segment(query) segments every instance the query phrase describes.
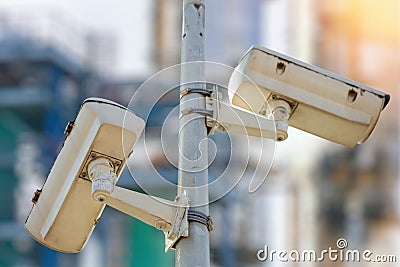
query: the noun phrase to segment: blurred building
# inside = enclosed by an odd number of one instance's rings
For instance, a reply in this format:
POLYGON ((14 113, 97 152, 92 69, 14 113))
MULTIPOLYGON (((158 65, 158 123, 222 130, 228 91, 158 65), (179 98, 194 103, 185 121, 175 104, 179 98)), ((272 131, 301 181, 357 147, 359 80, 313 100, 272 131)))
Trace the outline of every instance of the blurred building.
MULTIPOLYGON (((325 220, 321 227, 320 244, 325 245, 340 237, 347 237, 350 244, 357 248, 374 249, 379 253, 399 255, 400 245, 398 238, 400 233, 399 214, 400 206, 399 191, 400 187, 399 174, 399 90, 400 77, 398 73, 400 69, 400 32, 399 21, 400 2, 393 0, 381 2, 380 1, 320 1, 316 3, 319 28, 317 61, 322 66, 391 95, 391 101, 384 111, 376 129, 367 142, 353 150, 342 149, 329 152, 322 158, 319 166, 318 185, 321 217, 325 220)), ((387 266, 378 262, 375 266, 387 266)))
POLYGON ((179 0, 155 0, 154 20, 155 19, 153 35, 154 42, 153 49, 153 55, 155 63, 158 68, 163 68, 171 66, 180 62, 180 44, 182 28, 182 2, 179 0))
MULTIPOLYGON (((67 122, 73 119, 79 108, 81 101, 90 93, 97 93, 99 85, 107 78, 99 76, 105 64, 101 53, 95 54, 97 43, 103 44, 102 37, 98 34, 95 39, 86 37, 88 33, 76 28, 73 22, 54 10, 45 8, 41 10, 11 10, 3 9, 0 13, 0 171, 1 192, 0 197, 0 266, 63 266, 63 264, 75 266, 87 257, 73 257, 44 248, 30 238, 23 228, 23 224, 30 210, 32 204, 30 200, 35 189, 40 188, 64 140, 63 131, 67 122), (86 52, 89 48, 93 53, 88 56, 86 52)), ((111 39, 105 39, 110 44, 111 39)))
MULTIPOLYGON (((260 29, 262 26, 261 22, 262 8, 263 1, 259 0, 246 1, 242 0, 231 0, 228 4, 225 0, 207 1, 206 12, 206 60, 226 64, 232 66, 236 65, 243 53, 254 43, 259 43, 261 35, 260 29)), ((178 0, 156 0, 155 9, 154 53, 155 61, 159 68, 163 68, 180 63, 180 43, 182 31, 182 1, 178 0)))
MULTIPOLYGON (((67 118, 77 110, 77 104, 81 97, 82 91, 78 89, 87 76, 85 68, 70 55, 66 54, 58 47, 57 42, 49 41, 56 36, 46 38, 41 28, 37 29, 24 18, 2 12, 1 16, 0 29, 1 36, 0 41, 0 98, 1 126, 0 137, 2 145, 0 154, 2 158, 7 159, 1 167, 1 204, 2 217, 1 228, 1 265, 5 266, 22 265, 35 265, 52 261, 53 252, 43 252, 43 258, 36 254, 33 247, 37 247, 28 238, 23 229, 24 218, 30 209, 27 203, 33 187, 40 187, 47 169, 60 146, 64 124, 67 118), (18 254, 31 255, 33 259, 26 257, 19 257, 18 254)), ((73 54, 77 51, 69 51, 73 54)))

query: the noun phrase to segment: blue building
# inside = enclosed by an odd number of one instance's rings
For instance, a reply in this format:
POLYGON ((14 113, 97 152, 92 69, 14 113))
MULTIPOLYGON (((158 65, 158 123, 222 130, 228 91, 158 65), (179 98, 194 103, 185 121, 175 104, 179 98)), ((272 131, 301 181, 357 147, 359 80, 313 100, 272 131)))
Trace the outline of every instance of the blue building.
MULTIPOLYGON (((65 46, 68 42, 57 37, 63 36, 67 32, 51 31, 56 28, 40 28, 37 20, 26 21, 21 18, 3 13, 0 19, 0 180, 0 266, 57 266, 59 262, 59 254, 47 249, 33 241, 23 229, 23 222, 31 207, 30 199, 35 188, 40 188, 61 146, 64 139, 63 131, 67 122, 73 118, 89 88, 101 80, 87 66, 85 61, 76 54, 76 47, 69 48, 65 46)), ((77 41, 79 36, 72 36, 73 40, 77 41)))

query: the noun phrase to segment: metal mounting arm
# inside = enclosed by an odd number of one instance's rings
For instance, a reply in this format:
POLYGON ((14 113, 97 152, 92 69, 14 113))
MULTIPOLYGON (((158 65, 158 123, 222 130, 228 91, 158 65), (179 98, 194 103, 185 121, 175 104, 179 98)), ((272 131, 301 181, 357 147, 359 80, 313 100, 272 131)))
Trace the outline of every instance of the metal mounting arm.
POLYGON ((165 236, 165 251, 173 247, 177 240, 181 237, 188 237, 188 225, 187 216, 189 205, 189 200, 185 193, 177 198, 175 202, 151 196, 116 186, 111 194, 107 196, 105 203, 113 208, 156 228, 164 232, 165 236))
POLYGON ((211 119, 209 124, 213 124, 216 123, 216 128, 217 130, 260 137, 272 139, 275 139, 275 125, 274 121, 263 116, 256 114, 250 112, 223 102, 218 102, 215 98, 213 101, 213 105, 218 106, 213 114, 213 118, 211 119))
POLYGON ((161 199, 159 201, 157 198, 144 194, 116 186, 111 194, 107 198, 105 202, 108 205, 130 216, 140 220, 156 228, 165 232, 171 230, 176 210, 174 202, 161 199))
POLYGON ((219 96, 217 86, 208 101, 208 105, 212 112, 213 116, 207 118, 207 124, 211 129, 211 134, 216 130, 224 131, 252 136, 272 139, 278 141, 284 141, 288 136, 287 132, 288 120, 290 112, 290 107, 283 101, 275 102, 277 103, 273 107, 272 117, 275 119, 269 119, 267 116, 251 112, 236 106, 234 106, 227 102, 221 101, 219 96))
POLYGON ((189 199, 185 191, 173 201, 155 197, 115 186, 116 179, 115 168, 112 162, 107 157, 99 157, 92 160, 88 165, 88 170, 89 176, 92 181, 92 195, 93 199, 99 202, 104 203, 130 216, 140 220, 147 224, 152 226, 164 232, 165 236, 165 251, 173 247, 180 237, 188 237, 188 219, 189 199))

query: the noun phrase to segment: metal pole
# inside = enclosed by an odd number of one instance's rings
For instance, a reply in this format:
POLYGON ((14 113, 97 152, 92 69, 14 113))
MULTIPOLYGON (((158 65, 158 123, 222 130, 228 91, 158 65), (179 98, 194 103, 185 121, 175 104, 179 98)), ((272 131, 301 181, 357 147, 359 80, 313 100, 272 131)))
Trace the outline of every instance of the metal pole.
MULTIPOLYGON (((207 145, 203 146, 200 152, 200 141, 207 139, 207 132, 205 118, 203 115, 187 112, 196 109, 205 109, 206 105, 204 96, 197 93, 192 93, 188 94, 181 94, 180 109, 179 154, 178 189, 180 195, 185 190, 188 194, 191 206, 195 205, 189 209, 209 215, 208 192, 207 145)), ((193 62, 197 63, 182 64, 181 71, 181 92, 189 88, 205 88, 205 76, 204 63, 199 61, 204 61, 205 17, 205 4, 204 0, 183 0, 183 25, 181 53, 181 63, 193 62)), ((176 248, 176 267, 183 267, 198 266, 205 267, 210 266, 209 240, 209 232, 206 225, 196 222, 191 221, 189 225, 189 236, 178 241, 176 248)))

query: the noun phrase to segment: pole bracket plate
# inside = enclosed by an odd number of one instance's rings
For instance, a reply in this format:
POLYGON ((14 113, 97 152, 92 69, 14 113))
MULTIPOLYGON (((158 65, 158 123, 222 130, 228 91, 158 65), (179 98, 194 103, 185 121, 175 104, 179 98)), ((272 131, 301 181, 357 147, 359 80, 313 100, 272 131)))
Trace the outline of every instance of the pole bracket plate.
POLYGON ((164 232, 165 236, 165 253, 170 249, 175 249, 175 245, 181 237, 187 237, 189 234, 189 224, 188 219, 189 199, 185 190, 181 195, 177 196, 175 202, 177 206, 175 216, 170 231, 164 232))

